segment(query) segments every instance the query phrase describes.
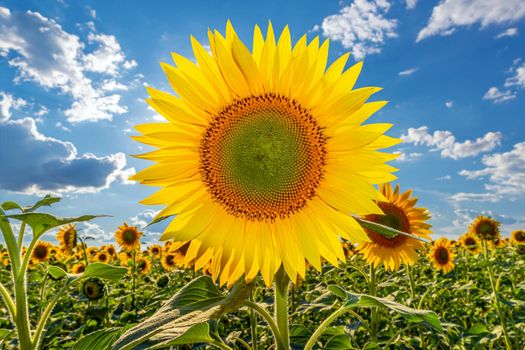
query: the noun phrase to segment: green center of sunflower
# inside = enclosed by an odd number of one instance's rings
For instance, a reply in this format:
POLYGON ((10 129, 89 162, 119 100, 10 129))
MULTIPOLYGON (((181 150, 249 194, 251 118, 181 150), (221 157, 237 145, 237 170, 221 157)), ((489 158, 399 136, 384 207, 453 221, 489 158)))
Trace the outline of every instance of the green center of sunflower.
POLYGON ((286 217, 304 206, 308 199, 312 198, 324 172, 326 138, 315 120, 308 111, 294 101, 282 96, 268 94, 259 96, 248 97, 234 102, 213 118, 202 138, 200 150, 201 166, 201 175, 211 194, 230 214, 245 217, 252 220, 264 221, 286 217))
POLYGON ((122 235, 123 240, 128 244, 132 244, 134 243, 136 238, 136 234, 134 230, 125 230, 122 235))
POLYGON ((84 282, 83 287, 83 291, 86 296, 91 300, 95 300, 100 299, 103 295, 105 291, 105 289, 104 284, 98 279, 94 278, 88 280, 84 282))
POLYGON ((435 253, 434 255, 437 262, 441 265, 446 265, 449 261, 449 253, 447 249, 447 248, 441 246, 436 248, 435 253))
POLYGON ((492 224, 488 222, 482 222, 478 227, 478 231, 482 234, 488 235, 492 235, 494 232, 494 228, 492 224))

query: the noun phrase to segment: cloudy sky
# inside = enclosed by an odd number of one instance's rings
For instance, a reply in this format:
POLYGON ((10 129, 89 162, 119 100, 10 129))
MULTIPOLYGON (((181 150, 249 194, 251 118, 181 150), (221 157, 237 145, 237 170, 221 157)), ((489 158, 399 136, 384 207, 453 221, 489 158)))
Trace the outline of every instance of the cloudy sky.
MULTIPOLYGON (((161 61, 169 62, 171 50, 191 57, 190 34, 205 43, 207 28, 223 29, 230 18, 241 38, 250 43, 254 24, 265 28, 269 19, 279 31, 288 23, 295 41, 304 33, 331 39, 330 61, 350 50, 354 61, 364 60, 364 68, 358 84, 384 87, 376 99, 391 101, 374 120, 395 123, 390 135, 403 138, 404 142, 395 150, 402 155, 394 162, 402 188, 413 188, 422 205, 431 209, 436 236, 456 237, 463 232, 469 221, 481 212, 501 220, 504 234, 525 225, 525 2, 521 0, 487 0, 407 1, 367 0, 343 1, 312 0, 251 2, 222 0, 219 6, 213 1, 166 2, 58 1, 0 1, 0 201, 13 200, 28 205, 47 192, 64 197, 51 211, 57 215, 106 214, 113 216, 80 226, 84 233, 94 236, 99 243, 110 240, 116 227, 124 221, 142 226, 152 218, 158 208, 144 207, 137 202, 155 190, 127 181, 128 177, 149 164, 130 155, 145 152, 144 147, 130 139, 133 125, 161 120, 144 102, 146 84, 169 91, 168 84, 159 65, 161 61)), ((163 227, 157 226, 146 233, 145 241, 154 241, 163 227)))

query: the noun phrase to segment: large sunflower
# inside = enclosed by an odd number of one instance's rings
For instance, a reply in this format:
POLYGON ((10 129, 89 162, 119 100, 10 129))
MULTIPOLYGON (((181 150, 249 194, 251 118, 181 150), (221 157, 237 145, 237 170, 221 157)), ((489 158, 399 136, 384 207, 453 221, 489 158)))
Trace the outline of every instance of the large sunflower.
POLYGON ((500 223, 492 218, 480 215, 473 221, 469 228, 469 231, 479 237, 480 239, 485 240, 492 241, 500 238, 500 233, 499 229, 500 223))
POLYGON ((384 135, 392 124, 361 124, 387 102, 364 102, 380 88, 373 87, 353 89, 361 69, 361 62, 344 71, 349 54, 345 54, 327 67, 329 41, 320 43, 318 36, 308 43, 305 34, 293 47, 289 30, 286 26, 277 40, 270 22, 266 37, 255 27, 252 52, 242 43, 228 21, 225 36, 216 31, 208 31, 211 54, 192 36, 191 41, 196 63, 177 54, 172 54, 176 66, 161 64, 177 96, 148 87, 150 105, 169 122, 146 124, 135 127, 142 135, 134 139, 159 149, 139 156, 157 163, 131 177, 144 184, 163 187, 159 191, 141 202, 150 205, 166 205, 157 217, 177 216, 166 228, 161 240, 191 241, 185 261, 195 260, 196 270, 210 262, 213 278, 230 285, 243 275, 248 282, 260 272, 268 286, 281 264, 292 281, 305 274, 305 260, 320 270, 322 257, 334 265, 344 260, 340 237, 357 243, 369 240, 364 231, 351 215, 383 214, 375 202, 384 199, 373 185, 396 179, 391 173, 397 169, 385 163, 397 156, 377 151, 397 144, 399 140, 384 135))
POLYGON ((77 244, 78 235, 76 229, 76 224, 67 224, 69 225, 62 226, 58 232, 56 237, 62 249, 66 253, 71 253, 77 244))
POLYGON ((468 232, 464 234, 459 238, 459 242, 462 247, 467 250, 474 254, 478 254, 481 250, 481 241, 475 235, 470 232, 468 232))
POLYGON ((450 271, 454 268, 454 259, 455 255, 452 251, 451 241, 445 238, 441 238, 434 242, 433 243, 429 255, 430 260, 436 269, 443 271, 444 273, 448 273, 450 271))
MULTIPOLYGON (((426 222, 431 216, 425 208, 416 208, 417 197, 411 197, 412 193, 411 189, 401 194, 398 184, 393 190, 390 184, 380 185, 380 190, 386 199, 377 203, 385 214, 375 214, 367 215, 365 219, 408 233, 424 238, 429 238, 430 230, 431 225, 426 222)), ((397 270, 402 263, 410 265, 414 264, 419 258, 418 251, 424 247, 423 243, 407 236, 399 235, 393 238, 386 237, 370 229, 365 230, 371 241, 362 243, 358 246, 358 250, 363 254, 368 263, 377 266, 381 263, 388 269, 393 271, 397 270)))

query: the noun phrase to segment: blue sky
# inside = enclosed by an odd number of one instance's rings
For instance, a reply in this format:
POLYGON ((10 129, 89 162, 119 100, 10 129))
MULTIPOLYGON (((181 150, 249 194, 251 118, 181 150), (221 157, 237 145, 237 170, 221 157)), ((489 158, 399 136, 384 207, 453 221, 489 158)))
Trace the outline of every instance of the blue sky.
MULTIPOLYGON (((99 243, 111 240, 115 228, 124 221, 143 226, 159 208, 144 207, 137 202, 155 190, 127 181, 128 177, 149 164, 129 156, 145 151, 144 147, 130 139, 133 125, 161 120, 143 101, 146 97, 145 84, 168 91, 169 87, 159 66, 160 61, 169 62, 171 50, 192 58, 189 35, 205 43, 207 28, 223 30, 228 19, 232 21, 240 37, 250 44, 254 24, 266 28, 269 19, 279 31, 288 23, 295 41, 303 34, 331 39, 330 61, 350 50, 354 61, 365 60, 358 86, 374 85, 385 88, 375 98, 391 102, 373 118, 377 121, 395 123, 390 135, 403 138, 405 142, 395 149, 402 155, 392 163, 399 168, 399 182, 403 188, 413 188, 422 205, 432 211, 435 236, 457 237, 477 214, 491 215, 501 221, 504 235, 525 225, 525 3, 521 0, 388 1, 384 0, 328 1, 276 1, 254 2, 241 1, 137 2, 87 1, 81 4, 71 1, 0 1, 0 201, 14 200, 27 205, 46 193, 60 194, 64 199, 50 211, 62 217, 91 213, 108 214, 112 217, 80 225, 84 233, 94 236, 99 243)), ((155 241, 163 227, 156 225, 145 234, 145 241, 155 241)), ((53 232, 44 238, 53 240, 53 232)))

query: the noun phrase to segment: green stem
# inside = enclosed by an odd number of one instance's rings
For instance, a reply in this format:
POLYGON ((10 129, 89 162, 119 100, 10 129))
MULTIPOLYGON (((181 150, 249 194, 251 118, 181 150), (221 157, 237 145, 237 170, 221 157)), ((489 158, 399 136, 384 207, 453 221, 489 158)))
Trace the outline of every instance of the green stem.
MULTIPOLYGON (((257 348, 257 316, 252 308, 251 310, 250 308, 250 317, 249 315, 250 320, 251 336, 252 349, 256 350, 257 348)), ((256 289, 254 289, 250 295, 250 301, 254 302, 253 301, 254 299, 254 295, 256 295, 256 289)))
POLYGON ((24 222, 22 222, 18 238, 18 247, 21 251, 23 244, 23 239, 25 231, 26 223, 24 222))
POLYGON ((12 268, 12 273, 15 277, 20 267, 20 250, 18 247, 14 234, 7 218, 2 216, 6 214, 0 209, 0 229, 4 238, 7 247, 12 268))
POLYGON ((288 289, 290 281, 282 265, 275 276, 275 317, 280 335, 280 340, 277 345, 278 350, 289 350, 290 348, 288 313, 288 289))
MULTIPOLYGON (((370 336, 372 341, 375 342, 377 341, 378 323, 378 310, 376 307, 372 307, 371 310, 371 332, 370 336)), ((376 272, 375 268, 373 264, 370 264, 370 283, 369 285, 370 295, 375 297, 376 295, 376 272)))
POLYGON ((232 348, 225 344, 219 341, 215 340, 209 343, 210 344, 220 349, 227 350, 232 350, 232 348))
POLYGON ((258 304, 254 302, 249 300, 246 300, 242 303, 246 306, 252 309, 258 313, 268 324, 269 325, 273 335, 276 342, 277 343, 279 342, 281 337, 279 329, 275 321, 269 312, 258 304))
POLYGON ((133 258, 132 277, 132 308, 134 311, 135 315, 135 319, 137 319, 137 314, 138 312, 136 306, 136 251, 134 245, 133 248, 133 258))
POLYGON ((509 337, 507 330, 506 321, 503 313, 502 312, 501 308, 497 294, 497 290, 496 285, 494 281, 494 273, 492 265, 490 261, 489 256, 487 241, 483 239, 483 245, 485 258, 487 266, 489 277, 490 282, 492 290, 492 294, 493 300, 495 304, 497 313, 501 323, 502 329, 503 327, 504 338, 507 350, 512 350, 512 344, 509 337))
POLYGON ((14 322, 16 315, 16 308, 13 300, 9 292, 4 285, 0 282, 0 293, 2 296, 13 320, 14 322))
POLYGON ((44 280, 43 280, 41 289, 40 293, 40 297, 38 309, 38 316, 40 320, 42 309, 42 304, 44 301, 45 291, 48 277, 48 273, 46 272, 44 276, 44 280))
POLYGON ((324 332, 329 325, 339 317, 350 310, 348 307, 342 306, 326 318, 319 326, 311 336, 305 346, 304 350, 309 350, 313 349, 313 348, 316 343, 318 339, 324 332))
POLYGON ((409 280, 412 303, 414 303, 416 298, 415 288, 414 273, 414 269, 410 266, 407 264, 405 265, 409 280))

